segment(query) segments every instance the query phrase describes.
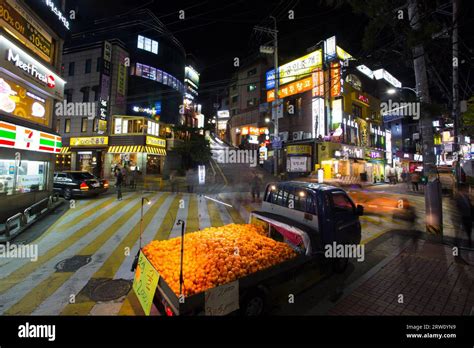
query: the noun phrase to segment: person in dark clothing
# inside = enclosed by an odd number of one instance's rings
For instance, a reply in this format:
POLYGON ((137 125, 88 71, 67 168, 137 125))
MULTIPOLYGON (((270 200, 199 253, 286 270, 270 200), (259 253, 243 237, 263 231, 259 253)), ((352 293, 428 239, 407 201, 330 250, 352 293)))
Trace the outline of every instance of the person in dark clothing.
POLYGON ((122 200, 122 191, 123 177, 122 170, 119 168, 118 167, 115 173, 116 179, 115 187, 116 185, 117 196, 117 200, 122 200))
POLYGON ((411 176, 411 180, 413 191, 418 192, 419 190, 420 174, 416 172, 414 172, 411 176))
POLYGON ((254 173, 254 174, 250 183, 251 185, 252 202, 256 202, 256 198, 257 199, 257 203, 260 199, 260 192, 261 180, 257 173, 254 173))
POLYGON ((464 230, 467 235, 470 248, 472 245, 472 240, 471 236, 472 228, 472 220, 474 216, 473 212, 473 208, 469 196, 469 189, 468 185, 464 185, 460 184, 457 192, 454 198, 456 203, 456 206, 461 216, 461 222, 464 230))

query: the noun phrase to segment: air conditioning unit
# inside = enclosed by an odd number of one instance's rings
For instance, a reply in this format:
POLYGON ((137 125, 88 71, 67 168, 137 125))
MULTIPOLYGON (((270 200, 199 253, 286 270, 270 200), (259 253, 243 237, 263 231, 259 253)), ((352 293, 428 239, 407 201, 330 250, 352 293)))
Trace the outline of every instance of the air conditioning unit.
POLYGON ((302 140, 303 138, 303 133, 305 132, 300 131, 298 132, 293 132, 292 139, 293 140, 302 140))
POLYGON ((305 132, 303 136, 303 139, 311 139, 312 137, 312 133, 310 132, 305 132))
POLYGON ((289 133, 287 132, 282 132, 278 134, 280 135, 279 136, 281 140, 282 141, 286 142, 288 141, 288 137, 289 133))

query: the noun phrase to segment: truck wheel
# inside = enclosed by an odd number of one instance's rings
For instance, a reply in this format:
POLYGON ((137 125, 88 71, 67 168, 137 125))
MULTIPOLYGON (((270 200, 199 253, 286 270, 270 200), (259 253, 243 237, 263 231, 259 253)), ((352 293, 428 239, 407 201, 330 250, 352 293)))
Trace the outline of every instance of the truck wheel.
POLYGON ((347 268, 349 260, 347 259, 349 258, 336 258, 333 263, 333 270, 334 272, 339 274, 344 273, 347 268))
POLYGON ((67 188, 63 190, 63 196, 65 200, 70 200, 72 197, 72 193, 71 189, 69 189, 67 188))
POLYGON ((253 291, 248 294, 243 302, 241 307, 241 311, 242 315, 247 316, 261 316, 265 313, 266 309, 266 297, 263 292, 256 290, 258 291, 253 291))

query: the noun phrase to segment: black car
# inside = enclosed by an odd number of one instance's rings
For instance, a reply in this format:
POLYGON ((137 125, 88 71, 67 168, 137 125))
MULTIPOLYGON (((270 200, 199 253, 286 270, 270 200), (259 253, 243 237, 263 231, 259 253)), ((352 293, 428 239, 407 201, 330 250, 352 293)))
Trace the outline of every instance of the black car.
POLYGON ((54 173, 54 191, 60 194, 67 200, 76 197, 87 197, 94 196, 107 191, 109 187, 108 181, 103 179, 98 178, 88 172, 78 171, 65 171, 61 172, 54 173))

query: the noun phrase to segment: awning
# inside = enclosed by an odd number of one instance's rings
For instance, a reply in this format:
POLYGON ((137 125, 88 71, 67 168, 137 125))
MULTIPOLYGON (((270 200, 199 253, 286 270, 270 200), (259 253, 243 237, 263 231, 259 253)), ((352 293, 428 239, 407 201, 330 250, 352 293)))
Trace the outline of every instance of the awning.
POLYGON ((143 153, 154 154, 164 156, 166 156, 166 151, 165 149, 148 146, 110 146, 108 149, 108 153, 114 153, 118 154, 127 153, 143 153))
POLYGON ((70 147, 62 147, 60 153, 58 154, 63 154, 63 155, 72 153, 70 151, 70 147))

